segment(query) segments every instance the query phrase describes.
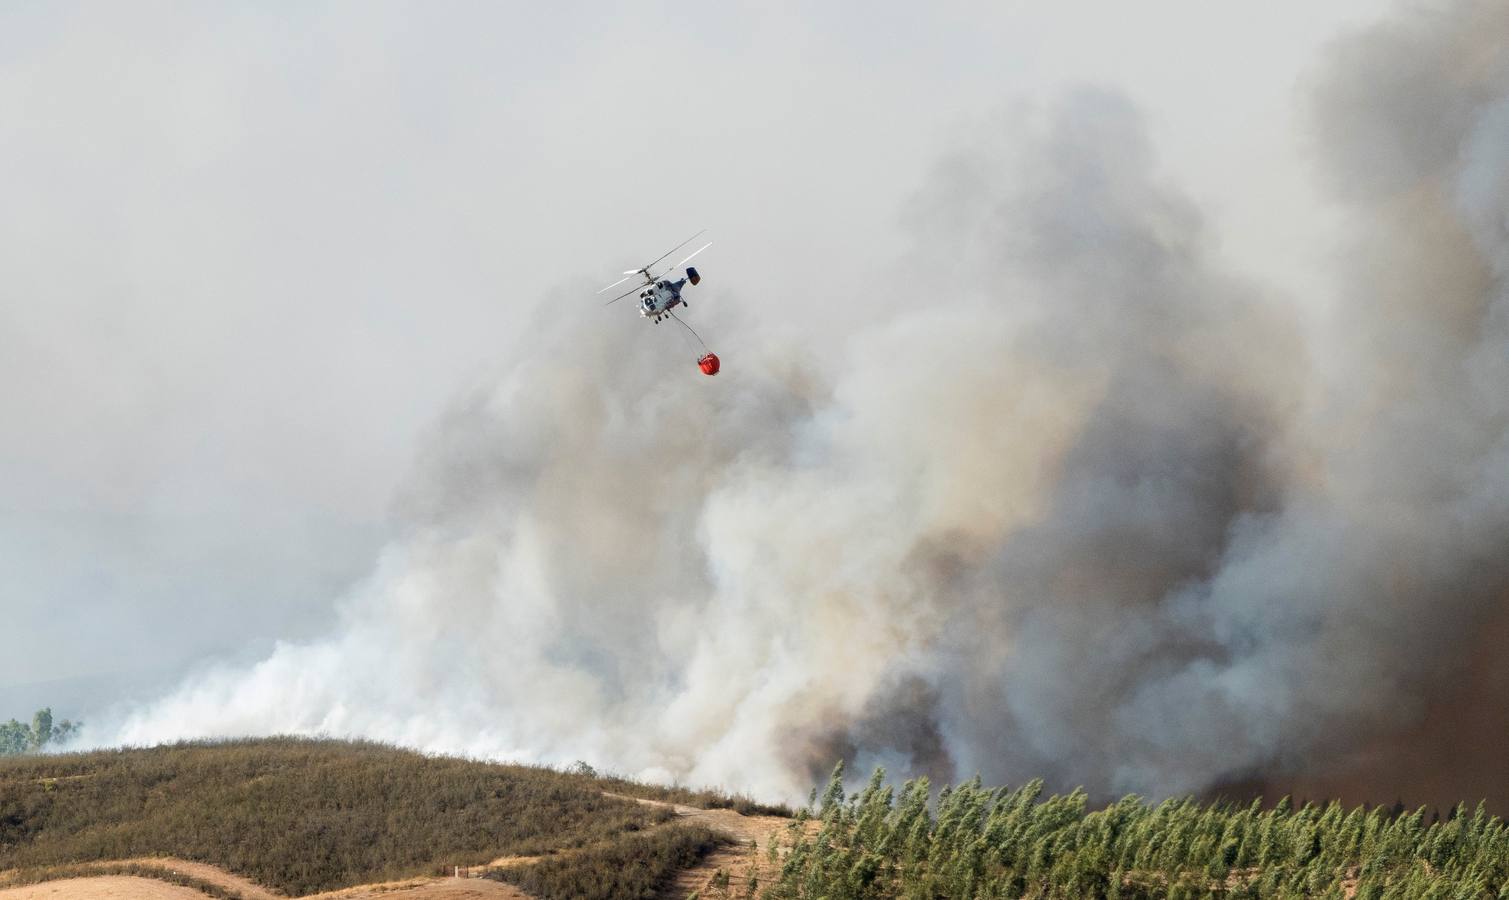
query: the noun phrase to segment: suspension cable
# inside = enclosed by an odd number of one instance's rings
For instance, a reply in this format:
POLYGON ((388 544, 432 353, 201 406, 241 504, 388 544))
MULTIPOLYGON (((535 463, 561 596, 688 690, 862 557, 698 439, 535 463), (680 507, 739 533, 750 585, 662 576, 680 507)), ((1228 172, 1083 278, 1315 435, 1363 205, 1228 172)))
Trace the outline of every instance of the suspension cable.
POLYGON ((673 311, 667 311, 669 315, 684 327, 697 341, 701 346, 704 353, 710 352, 705 343, 690 325, 685 322, 675 315, 673 311))

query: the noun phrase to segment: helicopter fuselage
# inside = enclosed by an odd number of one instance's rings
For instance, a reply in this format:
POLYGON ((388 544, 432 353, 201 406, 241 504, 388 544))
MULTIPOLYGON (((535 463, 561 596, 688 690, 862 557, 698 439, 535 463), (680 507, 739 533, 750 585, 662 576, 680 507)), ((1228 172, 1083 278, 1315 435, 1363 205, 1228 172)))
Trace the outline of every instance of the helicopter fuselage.
POLYGON ((676 281, 660 280, 651 285, 647 285, 639 294, 640 315, 657 321, 675 307, 684 303, 680 295, 681 289, 687 282, 686 278, 676 281))

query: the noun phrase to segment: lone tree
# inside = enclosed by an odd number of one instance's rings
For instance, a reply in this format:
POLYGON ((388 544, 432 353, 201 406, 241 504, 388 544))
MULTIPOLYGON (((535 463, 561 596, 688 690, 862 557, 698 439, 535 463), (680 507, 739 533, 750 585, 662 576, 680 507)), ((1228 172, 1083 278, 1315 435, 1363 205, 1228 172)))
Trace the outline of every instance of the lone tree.
POLYGON ((65 743, 82 725, 65 719, 55 724, 50 706, 37 711, 34 715, 30 727, 14 718, 0 725, 0 756, 9 756, 32 752, 38 752, 50 744, 65 743))

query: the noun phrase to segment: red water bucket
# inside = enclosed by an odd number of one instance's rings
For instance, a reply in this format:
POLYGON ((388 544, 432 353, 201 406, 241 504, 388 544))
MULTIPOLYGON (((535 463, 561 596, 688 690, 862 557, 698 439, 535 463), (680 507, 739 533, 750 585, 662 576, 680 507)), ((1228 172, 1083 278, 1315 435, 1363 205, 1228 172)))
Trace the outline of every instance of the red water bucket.
POLYGON ((701 357, 697 362, 699 367, 703 373, 710 376, 715 375, 720 371, 720 360, 715 354, 709 353, 701 357))

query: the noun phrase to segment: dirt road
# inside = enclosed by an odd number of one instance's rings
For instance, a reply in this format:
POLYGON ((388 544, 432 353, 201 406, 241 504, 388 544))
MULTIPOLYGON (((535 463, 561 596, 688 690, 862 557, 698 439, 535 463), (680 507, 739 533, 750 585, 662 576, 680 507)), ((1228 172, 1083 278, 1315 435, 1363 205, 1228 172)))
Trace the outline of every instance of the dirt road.
MULTIPOLYGON (((150 877, 102 874, 98 876, 70 878, 0 889, 0 900, 203 900, 207 896, 197 889, 150 877)), ((385 900, 528 900, 528 896, 513 886, 486 879, 432 878, 366 884, 308 896, 298 900, 366 900, 380 896, 385 900)), ((170 858, 149 858, 96 864, 95 868, 109 868, 125 864, 162 871, 165 876, 183 875, 234 893, 246 900, 290 900, 249 880, 211 865, 170 858)))

